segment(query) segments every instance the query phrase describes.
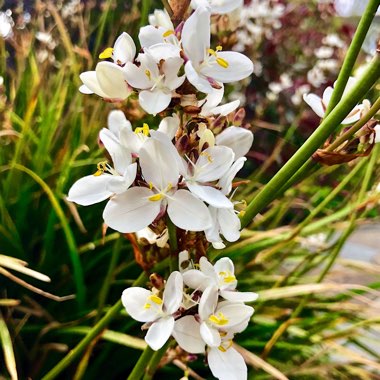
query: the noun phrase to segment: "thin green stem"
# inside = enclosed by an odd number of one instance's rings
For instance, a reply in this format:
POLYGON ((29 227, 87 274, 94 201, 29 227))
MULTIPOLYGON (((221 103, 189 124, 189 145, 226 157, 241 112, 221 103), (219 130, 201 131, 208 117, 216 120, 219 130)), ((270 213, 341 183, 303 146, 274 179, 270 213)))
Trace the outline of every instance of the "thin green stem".
POLYGON ((144 373, 146 369, 148 364, 154 355, 156 353, 148 346, 147 346, 141 355, 139 359, 131 372, 128 377, 127 380, 140 380, 144 373))
POLYGON ((178 269, 178 244, 176 231, 176 227, 170 219, 168 216, 167 221, 167 226, 169 235, 170 251, 170 272, 172 272, 178 269))
POLYGON ((166 352, 170 344, 170 341, 167 341, 165 345, 160 349, 154 353, 148 365, 145 370, 145 374, 144 375, 143 380, 151 380, 153 377, 161 360, 161 359, 166 352))
POLYGON ((324 142, 334 129, 335 130, 346 116, 377 81, 380 75, 380 57, 378 54, 368 67, 363 75, 330 114, 325 118, 321 124, 304 144, 256 196, 247 207, 246 212, 241 221, 243 227, 248 225, 258 213, 272 201, 276 195, 278 189, 281 189, 284 184, 301 168, 312 155, 324 142))
MULTIPOLYGON (((80 356, 80 355, 91 343, 107 326, 120 312, 122 308, 122 303, 119 299, 108 311, 104 316, 91 330, 80 342, 77 346, 73 349, 52 369, 41 379, 44 380, 50 380, 54 379, 66 368, 76 359, 80 356)), ((144 284, 148 279, 144 271, 136 280, 133 285, 136 286, 140 286, 144 284)))
POLYGON ((380 0, 370 0, 360 20, 355 34, 349 47, 341 69, 339 74, 329 103, 325 115, 326 118, 340 101, 346 86, 348 80, 351 74, 361 48, 370 26, 375 16, 377 9, 380 4, 380 0))
POLYGON ((148 22, 148 18, 150 7, 151 0, 142 0, 141 8, 140 21, 140 27, 145 26, 148 22))

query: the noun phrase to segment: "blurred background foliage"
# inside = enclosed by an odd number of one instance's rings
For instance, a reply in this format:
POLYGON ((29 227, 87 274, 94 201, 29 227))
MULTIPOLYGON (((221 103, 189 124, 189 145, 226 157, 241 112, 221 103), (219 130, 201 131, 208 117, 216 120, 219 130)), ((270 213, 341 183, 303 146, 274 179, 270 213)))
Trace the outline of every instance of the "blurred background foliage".
MULTIPOLYGON (((124 30, 137 40, 138 28, 147 23, 148 13, 163 6, 159 1, 78 1, 0 1, 1 11, 12 19, 12 36, 0 39, 0 74, 3 79, 0 88, 0 254, 27 262, 30 267, 51 277, 51 283, 41 283, 32 273, 16 274, 24 263, 0 257, 0 333, 3 350, 0 378, 39 379, 60 360, 119 298, 121 293, 140 273, 130 241, 114 231, 105 232, 102 223, 102 204, 80 209, 65 200, 68 189, 80 177, 94 171, 103 154, 97 143, 97 133, 106 126, 107 114, 115 106, 78 92, 80 72, 94 68, 100 52, 124 30)), ((229 255, 235 260, 240 289, 262 292, 252 322, 236 342, 248 350, 244 355, 250 367, 250 377, 257 379, 379 379, 379 353, 373 345, 379 337, 379 265, 362 262, 341 263, 340 270, 331 271, 342 247, 356 226, 373 222, 379 214, 379 146, 369 156, 348 164, 317 168, 304 181, 288 190, 243 231, 241 240, 222 251, 209 251, 212 258, 229 255), (355 286, 346 278, 347 265, 366 278, 355 286)), ((319 121, 301 100, 302 91, 315 90, 319 93, 335 80, 357 21, 337 18, 329 2, 265 1, 272 13, 251 18, 251 23, 257 27, 248 41, 242 30, 227 34, 222 30, 233 22, 223 16, 215 20, 215 40, 227 47, 237 47, 251 56, 257 69, 251 80, 227 89, 231 100, 242 92, 246 108, 246 122, 251 124, 256 137, 247 165, 241 176, 251 181, 239 189, 240 198, 248 202, 312 132, 319 121), (321 84, 310 73, 320 61, 315 52, 332 33, 339 36, 341 44, 333 49, 335 64, 324 68, 321 84), (274 11, 277 6, 283 7, 278 16, 274 11)), ((139 324, 122 314, 90 346, 82 358, 61 375, 61 379, 123 379, 130 372, 143 347, 142 340, 132 341, 130 335, 143 338, 139 324)), ((166 359, 169 364, 160 370, 155 379, 180 378, 184 373, 179 367, 190 359, 174 349, 166 359)), ((147 118, 131 98, 121 107, 136 128, 147 120, 153 127, 158 119, 147 118)), ((211 378, 201 356, 189 365, 199 376, 211 378)), ((358 64, 365 63, 367 54, 363 53, 358 64)), ((246 1, 246 5, 254 8, 256 1, 246 1)), ((376 98, 376 89, 369 97, 376 98)))

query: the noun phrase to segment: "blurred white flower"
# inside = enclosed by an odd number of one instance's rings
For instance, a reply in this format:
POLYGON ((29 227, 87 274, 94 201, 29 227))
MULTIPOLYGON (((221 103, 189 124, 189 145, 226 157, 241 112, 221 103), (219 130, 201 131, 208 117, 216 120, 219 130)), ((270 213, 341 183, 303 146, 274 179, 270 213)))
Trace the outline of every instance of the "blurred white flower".
POLYGON ((195 9, 196 9, 200 6, 205 6, 209 5, 211 9, 211 13, 216 14, 225 14, 233 11, 243 6, 244 2, 243 0, 192 0, 191 3, 191 7, 195 9))
POLYGON ((0 36, 5 39, 8 38, 12 37, 13 33, 13 29, 14 23, 12 17, 5 12, 0 12, 0 36))

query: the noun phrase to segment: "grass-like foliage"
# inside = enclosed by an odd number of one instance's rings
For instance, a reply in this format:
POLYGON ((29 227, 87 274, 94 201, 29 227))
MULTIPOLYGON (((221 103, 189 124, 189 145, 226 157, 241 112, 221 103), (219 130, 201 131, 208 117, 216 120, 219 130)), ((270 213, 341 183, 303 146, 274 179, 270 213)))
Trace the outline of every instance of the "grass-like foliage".
MULTIPOLYGON (((102 223, 103 204, 83 208, 65 200, 68 190, 77 179, 96 170, 96 164, 103 159, 104 151, 97 142, 99 129, 106 126, 107 113, 115 107, 95 97, 79 94, 79 73, 94 68, 98 54, 124 30, 136 37, 140 26, 146 24, 149 11, 162 7, 161 3, 147 0, 81 2, 71 13, 53 2, 38 2, 29 10, 32 20, 21 29, 15 27, 12 39, 0 39, 0 74, 4 79, 0 92, 0 337, 2 344, 0 378, 25 379, 121 379, 129 376, 146 345, 140 324, 128 317, 119 305, 122 290, 135 283, 145 286, 149 282, 134 259, 141 251, 156 273, 166 274, 160 258, 168 256, 155 248, 138 245, 133 237, 105 229, 102 223), (35 36, 43 30, 55 41, 53 47, 35 36), (60 363, 65 363, 58 372, 49 372, 60 363)), ((254 76, 251 83, 245 82, 247 105, 246 121, 252 123, 256 138, 242 180, 236 196, 250 204, 242 221, 246 226, 239 241, 228 245, 224 250, 208 250, 210 260, 228 256, 234 259, 239 291, 255 291, 260 295, 249 327, 237 338, 236 345, 248 364, 250 379, 378 379, 380 356, 373 347, 379 332, 379 266, 359 261, 339 259, 339 253, 355 228, 378 218, 380 193, 376 188, 379 178, 380 146, 375 146, 369 155, 338 165, 326 166, 307 159, 331 135, 335 138, 340 132, 334 124, 344 106, 340 102, 323 121, 324 131, 303 150, 304 156, 293 161, 279 176, 275 174, 311 134, 314 120, 303 105, 299 105, 289 113, 283 112, 289 99, 265 100, 264 78, 254 76), (356 274, 352 277, 347 276, 348 269, 356 274)), ((196 379, 211 377, 202 356, 191 362, 185 354, 171 345, 164 356, 151 359, 143 379, 178 379, 185 373, 196 379)), ((144 121, 155 127, 160 117, 144 116, 135 98, 130 98, 121 106, 128 118, 141 126, 144 121)), ((372 78, 358 101, 365 95, 375 103, 379 88, 368 91, 374 83, 372 78)), ((310 3, 310 28, 315 27, 316 5, 310 3)), ((344 67, 347 75, 341 79, 345 84, 355 61, 344 67)), ((288 57, 280 50, 276 59, 285 61, 288 57)), ((330 31, 339 30, 340 22, 329 25, 330 31)), ((263 62, 272 65, 270 59, 263 53, 263 62)), ((306 52, 294 51, 305 61, 306 52)), ((257 49, 270 49, 263 42, 257 49)), ((289 2, 298 7, 298 1, 289 2)))

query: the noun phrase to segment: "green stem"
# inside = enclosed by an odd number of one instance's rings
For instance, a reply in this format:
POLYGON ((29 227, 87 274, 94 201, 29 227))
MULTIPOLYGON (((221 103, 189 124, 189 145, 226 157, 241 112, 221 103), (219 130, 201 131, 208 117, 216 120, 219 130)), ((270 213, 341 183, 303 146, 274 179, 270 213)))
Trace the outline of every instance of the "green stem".
POLYGON ((166 352, 170 344, 170 341, 167 341, 165 345, 159 350, 154 353, 148 365, 145 370, 145 374, 143 378, 143 380, 151 380, 153 377, 161 360, 161 359, 166 352))
POLYGON ((330 114, 323 120, 321 124, 311 136, 292 157, 256 196, 247 207, 246 212, 241 221, 243 227, 247 226, 258 213, 271 202, 276 195, 278 189, 281 189, 284 184, 300 169, 313 154, 324 142, 335 128, 340 125, 342 121, 363 97, 379 78, 380 74, 380 56, 378 54, 368 67, 363 75, 330 114))
POLYGON ((176 231, 176 227, 170 219, 168 216, 167 221, 167 226, 169 235, 170 251, 170 262, 169 264, 170 268, 170 272, 172 272, 178 269, 178 244, 176 231))
MULTIPOLYGON (((41 379, 44 380, 49 380, 54 379, 66 368, 76 359, 80 356, 80 355, 91 343, 107 326, 120 312, 122 308, 122 303, 119 299, 108 311, 105 315, 91 330, 80 342, 77 346, 73 349, 52 369, 41 379)), ((140 286, 144 284, 148 279, 145 273, 142 273, 136 280, 133 285, 136 286, 140 286)))
POLYGON ((148 346, 147 346, 134 367, 132 371, 128 377, 127 380, 140 380, 144 373, 146 369, 148 364, 154 355, 156 353, 148 346))
POLYGON ((145 26, 148 22, 148 18, 150 7, 150 0, 142 0, 141 8, 140 21, 140 27, 145 26))
POLYGON ((340 101, 353 68, 370 26, 375 16, 378 7, 380 3, 380 0, 370 0, 360 20, 355 34, 349 47, 341 69, 339 74, 329 103, 325 115, 326 118, 340 101))

